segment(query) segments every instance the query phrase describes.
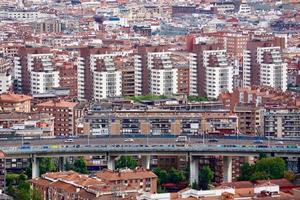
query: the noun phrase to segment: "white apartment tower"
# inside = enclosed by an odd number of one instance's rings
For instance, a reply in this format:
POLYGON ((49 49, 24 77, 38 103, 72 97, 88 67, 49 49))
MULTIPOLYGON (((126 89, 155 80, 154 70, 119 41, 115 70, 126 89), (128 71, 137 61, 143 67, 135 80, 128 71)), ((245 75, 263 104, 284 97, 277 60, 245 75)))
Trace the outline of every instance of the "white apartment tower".
POLYGON ((251 46, 247 49, 243 51, 243 87, 249 87, 253 85, 261 85, 268 86, 285 91, 287 88, 287 64, 283 62, 280 47, 272 46, 257 42, 253 42, 254 45, 251 46))
POLYGON ((172 52, 151 52, 149 53, 148 54, 148 66, 150 78, 150 91, 152 94, 159 95, 170 95, 177 94, 178 90, 177 85, 178 73, 178 69, 174 68, 172 64, 171 57, 172 52))
POLYGON ((260 65, 260 84, 263 85, 272 87, 277 89, 281 89, 282 91, 286 91, 287 87, 287 64, 283 62, 281 55, 281 52, 280 47, 259 47, 257 50, 257 61, 260 65))
POLYGON ((122 89, 123 85, 122 78, 122 69, 132 67, 133 71, 133 60, 131 63, 131 58, 133 58, 130 52, 114 52, 113 54, 105 53, 99 53, 95 52, 90 54, 86 58, 80 57, 78 59, 78 96, 79 100, 99 100, 108 98, 113 97, 122 96, 122 89), (89 93, 90 96, 87 98, 85 93, 89 93), (85 63, 85 59, 89 60, 88 61, 87 66, 85 63), (92 91, 86 91, 90 89, 92 91))
POLYGON ((205 92, 208 98, 217 98, 221 92, 232 92, 233 88, 233 66, 230 66, 227 61, 226 54, 226 50, 206 50, 204 51, 203 52, 203 65, 205 73, 205 92))
POLYGON ((22 92, 26 94, 35 94, 46 93, 54 87, 59 87, 59 72, 55 66, 52 62, 53 54, 48 52, 48 49, 27 47, 20 49, 17 57, 14 58, 14 77, 16 80, 16 89, 18 92, 22 92))
POLYGON ((0 94, 4 93, 10 90, 12 86, 12 71, 13 65, 9 60, 3 59, 0 58, 0 94))

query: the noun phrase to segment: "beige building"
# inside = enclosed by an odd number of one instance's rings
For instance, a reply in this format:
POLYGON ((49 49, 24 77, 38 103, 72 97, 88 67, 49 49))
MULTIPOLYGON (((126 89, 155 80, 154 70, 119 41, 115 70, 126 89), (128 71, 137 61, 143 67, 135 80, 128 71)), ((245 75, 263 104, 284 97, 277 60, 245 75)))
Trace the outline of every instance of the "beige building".
POLYGON ((31 96, 15 94, 13 93, 4 93, 0 95, 0 112, 24 112, 26 113, 31 112, 31 101, 32 97, 31 96))

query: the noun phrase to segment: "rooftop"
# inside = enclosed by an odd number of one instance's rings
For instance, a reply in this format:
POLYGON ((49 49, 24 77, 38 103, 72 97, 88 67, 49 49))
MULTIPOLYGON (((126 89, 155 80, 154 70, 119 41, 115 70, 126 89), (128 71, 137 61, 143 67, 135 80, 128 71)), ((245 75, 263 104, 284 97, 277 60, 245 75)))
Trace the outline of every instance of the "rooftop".
POLYGON ((51 101, 44 102, 37 105, 37 107, 53 107, 68 108, 73 108, 79 103, 74 102, 70 102, 63 100, 49 100, 51 101))
POLYGON ((19 103, 27 101, 29 101, 33 98, 31 96, 23 95, 23 94, 21 95, 12 93, 8 92, 10 93, 4 93, 0 95, 0 103, 19 103))

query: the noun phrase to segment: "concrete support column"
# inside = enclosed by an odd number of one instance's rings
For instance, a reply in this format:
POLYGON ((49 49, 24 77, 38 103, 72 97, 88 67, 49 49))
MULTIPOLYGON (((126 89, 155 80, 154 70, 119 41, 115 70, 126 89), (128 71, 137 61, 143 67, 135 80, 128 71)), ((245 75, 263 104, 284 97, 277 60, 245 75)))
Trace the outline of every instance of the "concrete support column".
POLYGON ((142 167, 145 169, 150 169, 150 155, 143 155, 142 157, 141 155, 142 167))
POLYGON ((197 183, 198 185, 199 180, 198 175, 199 177, 199 160, 196 158, 192 156, 190 156, 190 185, 194 184, 192 183, 197 183))
POLYGON ((116 163, 115 157, 109 156, 107 158, 107 168, 110 170, 115 170, 115 161, 116 163))
POLYGON ((58 162, 58 167, 59 171, 65 171, 65 162, 66 164, 65 160, 66 161, 65 157, 59 157, 58 162))
POLYGON ((223 182, 232 182, 232 157, 230 156, 224 156, 223 159, 223 171, 224 169, 223 176, 223 182))
POLYGON ((297 172, 300 173, 300 158, 297 158, 297 172))
POLYGON ((39 177, 39 162, 38 158, 34 155, 33 154, 32 161, 32 179, 39 177))

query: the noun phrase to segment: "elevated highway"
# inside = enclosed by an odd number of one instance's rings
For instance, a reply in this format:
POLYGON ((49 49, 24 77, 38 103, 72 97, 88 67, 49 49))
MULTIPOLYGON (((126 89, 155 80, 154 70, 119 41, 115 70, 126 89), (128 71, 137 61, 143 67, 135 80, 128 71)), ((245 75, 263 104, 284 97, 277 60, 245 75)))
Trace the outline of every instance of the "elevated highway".
POLYGON ((190 169, 190 183, 197 182, 199 160, 201 156, 210 155, 215 155, 224 156, 224 180, 230 182, 232 179, 232 157, 237 156, 243 156, 249 158, 256 156, 263 152, 270 156, 283 157, 300 157, 300 146, 298 146, 299 141, 287 141, 281 142, 270 140, 260 141, 258 145, 251 140, 227 139, 214 140, 199 138, 191 138, 187 143, 176 143, 176 138, 136 138, 133 140, 127 140, 123 138, 77 138, 68 143, 63 139, 53 139, 14 140, 0 141, 0 148, 5 154, 6 158, 32 158, 32 178, 39 176, 39 158, 44 157, 59 157, 62 162, 58 165, 63 166, 64 158, 71 156, 98 155, 106 155, 107 158, 108 168, 114 170, 116 161, 120 155, 136 155, 141 158, 143 167, 150 168, 150 155, 182 155, 188 157, 190 169))

